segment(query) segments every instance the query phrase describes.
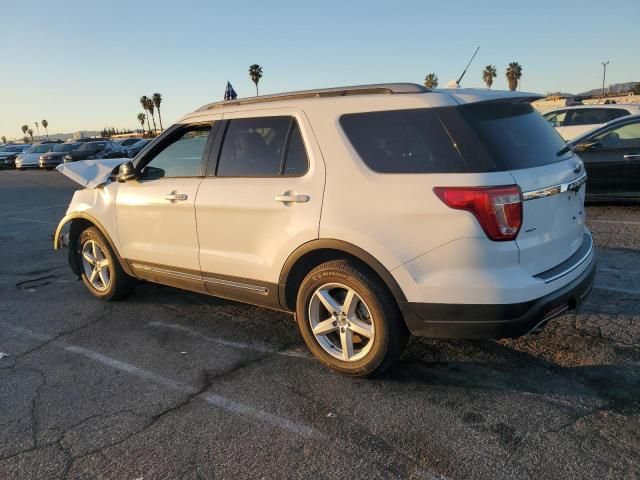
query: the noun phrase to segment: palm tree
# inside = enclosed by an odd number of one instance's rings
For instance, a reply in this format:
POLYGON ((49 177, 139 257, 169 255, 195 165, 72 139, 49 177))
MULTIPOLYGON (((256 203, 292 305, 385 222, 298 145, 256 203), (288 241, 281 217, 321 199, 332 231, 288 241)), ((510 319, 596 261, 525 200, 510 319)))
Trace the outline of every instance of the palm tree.
POLYGON ((139 113, 137 116, 137 118, 142 127, 142 132, 144 137, 145 129, 144 131, 144 126, 146 118, 146 115, 143 113, 139 113))
POLYGON ((32 143, 33 142, 33 138, 34 132, 31 128, 28 128, 27 133, 30 137, 32 143))
POLYGON ((29 142, 29 138, 25 135, 23 138, 23 142, 24 144, 28 144, 29 142))
POLYGON ((37 121, 35 122, 34 122, 38 133, 38 137, 40 138, 39 125, 37 121))
POLYGON ((508 67, 505 73, 508 81, 509 89, 514 92, 518 87, 518 83, 522 75, 522 67, 516 62, 511 62, 508 67))
MULTIPOLYGON (((148 102, 149 100, 147 96, 145 95, 141 97, 140 98, 140 103, 145 111, 149 110, 148 109, 148 102)), ((151 132, 151 130, 148 116, 146 116, 148 131, 151 132)))
POLYGON ((153 103, 155 106, 157 110, 159 118, 160 125, 161 127, 161 131, 163 131, 163 126, 162 124, 160 106, 162 101, 162 97, 160 93, 154 93, 152 96, 153 103))
POLYGON ((44 118, 41 122, 42 126, 44 127, 46 132, 47 140, 49 140, 48 133, 48 129, 47 131, 48 125, 48 121, 45 119, 44 118))
POLYGON ((483 80, 489 89, 490 89, 493 83, 493 79, 497 76, 497 71, 495 66, 493 65, 487 65, 484 69, 482 73, 482 76, 483 80))
POLYGON ((424 84, 426 88, 437 88, 438 84, 438 78, 436 74, 434 73, 430 73, 426 75, 425 79, 424 84))
POLYGON ((7 144, 7 141, 6 136, 4 136, 0 137, 0 138, 5 145, 7 144))
POLYGON ((154 127, 154 135, 156 131, 157 130, 155 122, 155 118, 154 113, 155 106, 153 100, 149 98, 147 98, 147 105, 146 109, 150 114, 152 118, 154 127))
POLYGON ((256 94, 258 97, 259 93, 258 88, 258 84, 263 75, 262 68, 259 64, 254 64, 249 67, 249 74, 252 80, 256 87, 256 94))
POLYGON ((23 125, 22 124, 21 129, 23 133, 23 135, 26 135, 29 128, 29 126, 27 125, 23 125))

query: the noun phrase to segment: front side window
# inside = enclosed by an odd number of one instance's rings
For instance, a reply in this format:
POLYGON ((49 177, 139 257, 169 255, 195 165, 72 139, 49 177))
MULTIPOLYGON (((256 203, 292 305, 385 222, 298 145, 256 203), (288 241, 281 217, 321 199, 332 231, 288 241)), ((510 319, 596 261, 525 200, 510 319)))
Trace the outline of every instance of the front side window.
POLYGON ((545 115, 544 118, 555 127, 559 127, 564 126, 564 122, 566 117, 567 112, 565 111, 562 111, 554 113, 545 115))
POLYGON ((608 121, 609 121, 625 116, 630 115, 630 113, 626 110, 622 109, 618 109, 612 108, 613 109, 608 109, 607 113, 607 117, 608 121))
POLYGON ((595 137, 595 140, 598 141, 602 148, 640 148, 640 122, 636 122, 617 127, 602 133, 595 137))
POLYGON ((201 175, 202 156, 211 130, 211 124, 204 125, 196 125, 188 127, 178 132, 175 137, 146 164, 142 171, 142 178, 151 179, 166 177, 193 177, 201 175))

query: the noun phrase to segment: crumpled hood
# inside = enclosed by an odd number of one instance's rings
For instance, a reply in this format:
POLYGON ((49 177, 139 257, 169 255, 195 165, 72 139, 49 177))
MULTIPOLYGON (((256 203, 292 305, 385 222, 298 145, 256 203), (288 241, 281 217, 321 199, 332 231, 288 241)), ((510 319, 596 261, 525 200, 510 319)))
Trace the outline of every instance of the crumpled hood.
POLYGON ((58 165, 55 169, 74 181, 87 188, 92 189, 100 186, 107 182, 115 169, 123 163, 129 161, 129 158, 119 158, 115 159, 87 160, 58 165))

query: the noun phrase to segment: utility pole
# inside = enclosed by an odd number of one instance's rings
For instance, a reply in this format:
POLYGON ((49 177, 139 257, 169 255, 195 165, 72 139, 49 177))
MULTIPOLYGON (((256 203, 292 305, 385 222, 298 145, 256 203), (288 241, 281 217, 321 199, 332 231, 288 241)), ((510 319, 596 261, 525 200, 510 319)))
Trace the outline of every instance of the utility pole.
POLYGON ((610 62, 607 60, 606 62, 602 62, 603 68, 603 72, 602 91, 602 97, 606 96, 605 95, 605 86, 606 70, 607 66, 610 62))

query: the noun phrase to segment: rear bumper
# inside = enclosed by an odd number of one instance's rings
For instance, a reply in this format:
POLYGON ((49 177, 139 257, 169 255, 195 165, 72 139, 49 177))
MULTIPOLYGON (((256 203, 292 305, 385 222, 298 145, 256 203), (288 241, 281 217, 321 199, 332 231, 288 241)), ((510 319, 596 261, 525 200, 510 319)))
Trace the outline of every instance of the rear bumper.
POLYGON ((516 337, 537 331, 543 327, 549 320, 569 310, 574 309, 585 299, 592 287, 596 271, 596 257, 593 253, 586 269, 569 283, 559 289, 539 298, 525 302, 509 304, 447 304, 400 302, 400 307, 408 327, 413 335, 440 338, 494 339, 516 337))

